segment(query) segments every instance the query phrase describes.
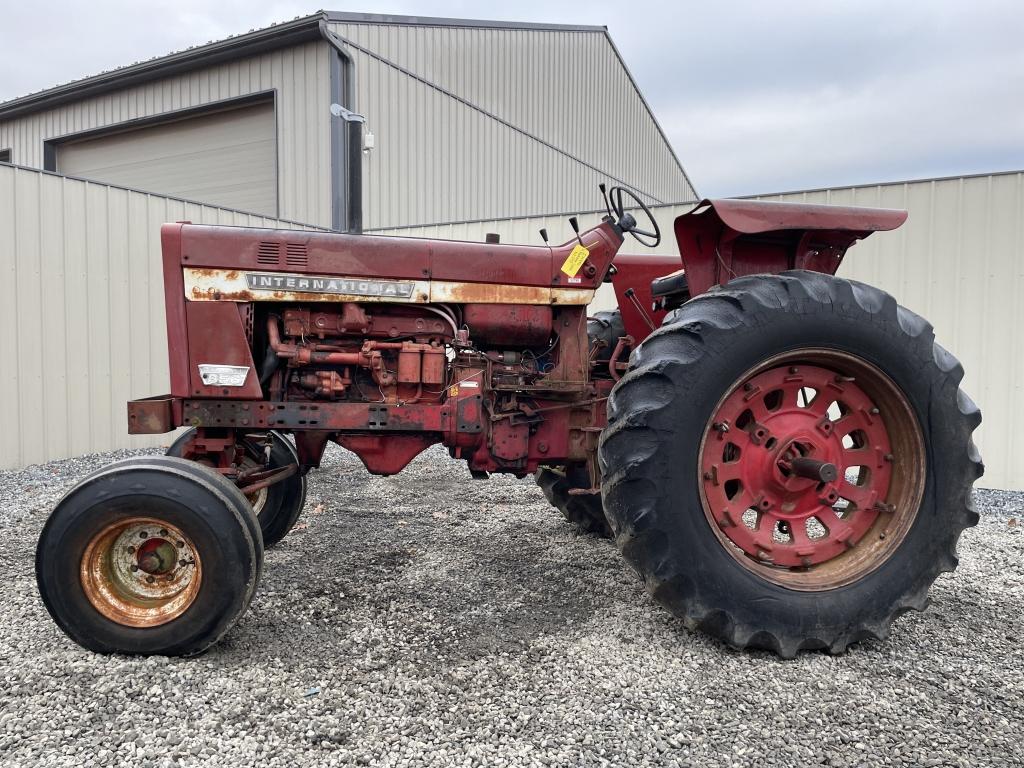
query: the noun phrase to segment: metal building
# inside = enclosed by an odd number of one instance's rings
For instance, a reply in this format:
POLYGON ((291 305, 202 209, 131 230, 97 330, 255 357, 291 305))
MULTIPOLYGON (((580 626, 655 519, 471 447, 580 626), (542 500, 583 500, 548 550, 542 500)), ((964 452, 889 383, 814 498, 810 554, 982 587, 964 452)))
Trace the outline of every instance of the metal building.
POLYGON ((303 18, 107 72, 0 104, 0 160, 110 184, 339 229, 368 229, 569 212, 593 207, 600 180, 629 185, 655 205, 693 200, 694 190, 604 27, 550 25, 320 12, 303 18), (333 103, 366 117, 362 141, 352 135, 345 120, 330 113, 333 103), (371 133, 374 148, 361 151, 371 133))

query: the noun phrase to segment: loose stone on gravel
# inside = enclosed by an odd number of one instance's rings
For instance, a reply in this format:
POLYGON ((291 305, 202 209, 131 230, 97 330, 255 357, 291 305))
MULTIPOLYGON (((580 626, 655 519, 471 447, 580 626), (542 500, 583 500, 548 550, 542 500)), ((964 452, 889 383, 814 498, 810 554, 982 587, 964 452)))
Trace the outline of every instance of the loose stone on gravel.
POLYGON ((262 581, 250 611, 218 647, 196 659, 104 657, 79 649, 55 627, 38 598, 33 575, 34 545, 47 513, 77 478, 130 452, 109 453, 0 473, 0 572, 6 591, 0 606, 0 765, 5 766, 684 766, 1024 766, 1024 534, 1024 493, 980 490, 974 495, 982 521, 962 537, 960 569, 936 582, 928 611, 899 619, 888 642, 865 642, 839 658, 811 652, 786 663, 764 652, 736 652, 686 629, 652 602, 608 541, 574 535, 530 479, 495 478, 481 483, 439 449, 428 451, 395 478, 370 477, 353 455, 331 448, 322 469, 311 474, 308 504, 299 525, 268 555, 262 581))

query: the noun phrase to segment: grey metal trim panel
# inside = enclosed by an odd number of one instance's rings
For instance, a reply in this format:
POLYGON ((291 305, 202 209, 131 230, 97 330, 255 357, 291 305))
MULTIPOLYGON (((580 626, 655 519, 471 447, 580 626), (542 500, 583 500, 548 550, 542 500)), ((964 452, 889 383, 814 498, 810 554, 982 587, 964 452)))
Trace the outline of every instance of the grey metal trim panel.
MULTIPOLYGON (((330 133, 330 178, 332 228, 341 231, 346 229, 345 202, 347 186, 345 176, 345 150, 344 121, 340 119, 332 119, 330 133)), ((332 44, 329 49, 330 61, 330 101, 345 106, 343 91, 344 66, 341 52, 332 44)), ((324 37, 331 42, 329 37, 324 37)))
POLYGON ((240 108, 265 101, 276 101, 276 89, 267 89, 238 97, 231 97, 188 107, 166 111, 155 114, 71 133, 47 138, 45 143, 56 145, 72 141, 86 140, 91 138, 119 133, 185 119, 219 111, 240 108))
POLYGON ((0 150, 0 163, 12 164, 12 150, 9 148, 5 148, 7 149, 0 150))
MULTIPOLYGON (((349 171, 349 153, 346 147, 350 137, 345 121, 332 116, 330 132, 330 184, 332 229, 340 231, 350 231, 350 206, 354 194, 358 194, 361 208, 362 190, 353 188, 352 175, 349 171)), ((329 79, 330 101, 354 111, 355 81, 355 63, 350 55, 341 47, 329 29, 326 18, 319 23, 320 36, 327 43, 330 57, 329 68, 329 79)))
POLYGON ((607 32, 607 26, 587 25, 577 25, 464 19, 458 18, 379 14, 348 12, 325 11, 328 21, 346 23, 399 25, 460 27, 487 29, 507 29, 592 32, 607 32))
POLYGON ((210 66, 227 61, 246 57, 318 39, 320 21, 324 18, 322 12, 314 15, 171 54, 65 84, 0 103, 0 118, 7 119, 141 83, 210 66))

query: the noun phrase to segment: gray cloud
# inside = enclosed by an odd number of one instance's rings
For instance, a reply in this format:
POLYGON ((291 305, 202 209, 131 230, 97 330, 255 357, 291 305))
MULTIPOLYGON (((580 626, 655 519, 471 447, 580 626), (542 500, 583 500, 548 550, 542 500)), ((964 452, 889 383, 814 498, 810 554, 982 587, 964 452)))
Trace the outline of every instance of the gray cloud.
MULTIPOLYGON (((606 25, 700 192, 711 195, 739 194, 997 170, 1024 167, 1024 45, 1024 7, 1015 2, 887 2, 864 0, 821 3, 739 0, 714 4, 592 1, 554 3, 528 0, 515 4, 427 0, 354 5, 336 2, 334 9, 606 25)), ((9 98, 103 70, 311 12, 312 8, 294 2, 170 0, 145 3, 103 0, 87 4, 56 1, 44 7, 19 4, 6 8, 0 34, 0 99, 9 98)))

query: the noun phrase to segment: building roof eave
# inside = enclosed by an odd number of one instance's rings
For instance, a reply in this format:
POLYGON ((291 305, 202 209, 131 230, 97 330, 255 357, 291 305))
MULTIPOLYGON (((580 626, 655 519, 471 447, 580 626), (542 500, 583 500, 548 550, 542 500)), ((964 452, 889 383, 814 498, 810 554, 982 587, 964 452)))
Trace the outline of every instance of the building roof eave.
POLYGON ((607 32, 607 26, 488 20, 404 15, 325 11, 327 20, 334 23, 375 24, 398 26, 404 25, 413 26, 453 27, 485 29, 508 29, 546 31, 592 32, 607 32))
POLYGON ((320 12, 315 14, 203 45, 194 47, 85 78, 0 103, 0 120, 8 119, 148 81, 306 42, 321 39, 320 23, 325 15, 320 12))

